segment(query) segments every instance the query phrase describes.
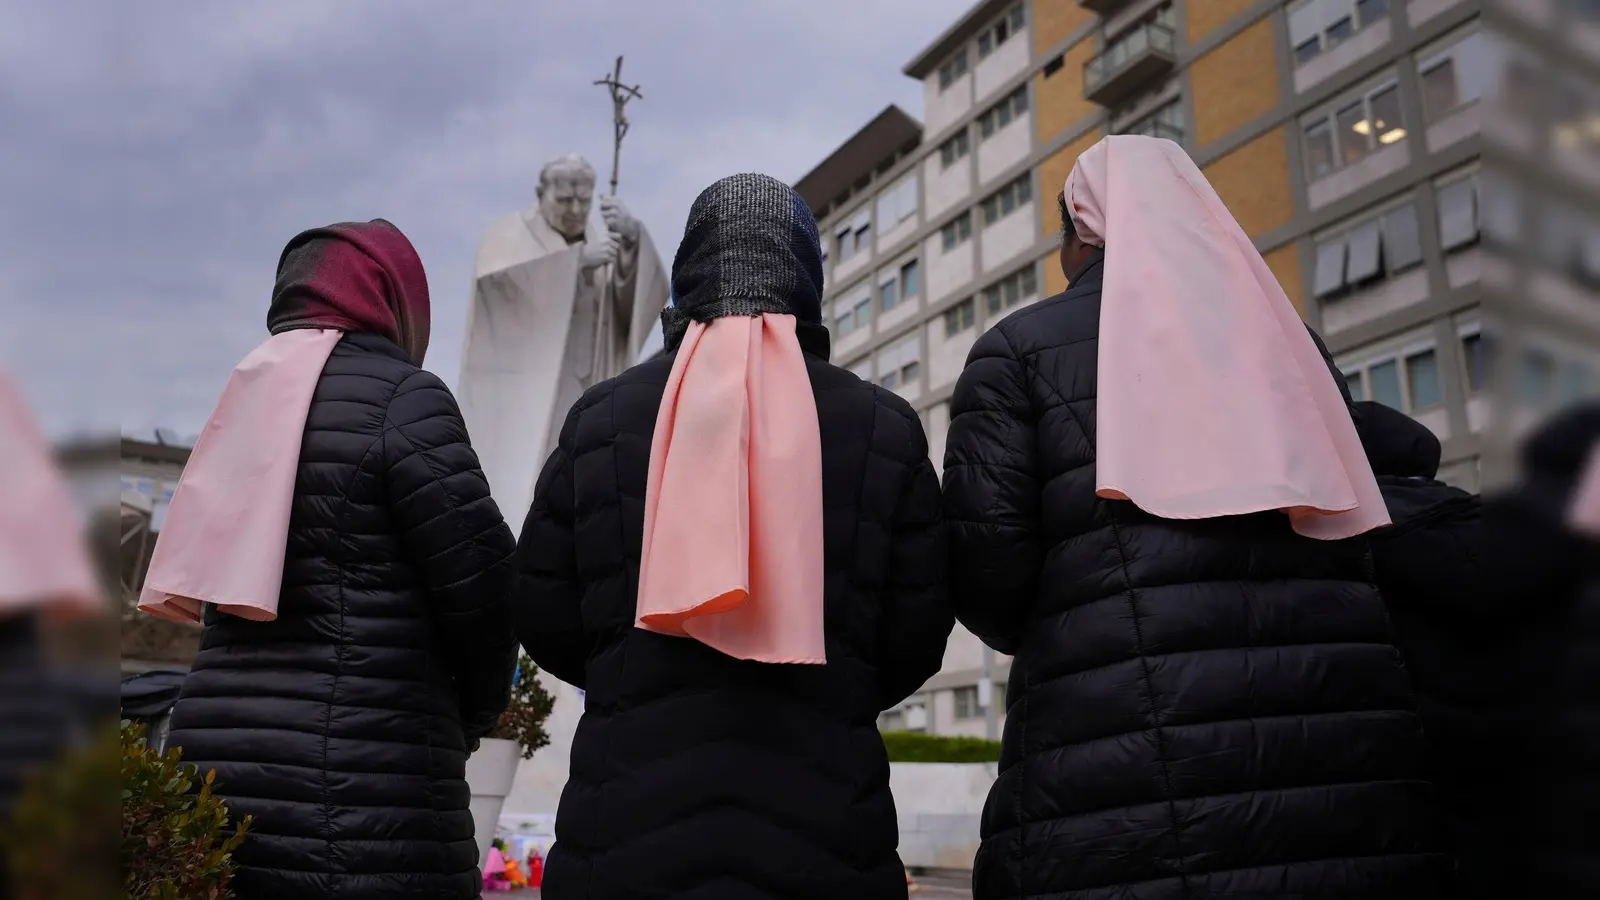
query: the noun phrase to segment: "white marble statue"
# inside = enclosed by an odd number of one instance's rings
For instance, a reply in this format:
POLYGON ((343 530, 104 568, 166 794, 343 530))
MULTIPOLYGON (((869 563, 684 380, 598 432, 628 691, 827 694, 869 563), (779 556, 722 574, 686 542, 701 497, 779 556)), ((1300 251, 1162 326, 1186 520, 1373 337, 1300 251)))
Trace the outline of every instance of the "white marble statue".
POLYGON ((477 251, 458 393, 464 418, 493 495, 514 532, 520 531, 539 471, 555 445, 566 413, 586 388, 631 366, 649 335, 659 329, 659 314, 668 300, 668 277, 648 232, 615 197, 599 198, 604 230, 591 227, 590 215, 596 184, 595 169, 581 157, 570 153, 545 164, 539 176, 537 208, 507 215, 490 226, 477 251))

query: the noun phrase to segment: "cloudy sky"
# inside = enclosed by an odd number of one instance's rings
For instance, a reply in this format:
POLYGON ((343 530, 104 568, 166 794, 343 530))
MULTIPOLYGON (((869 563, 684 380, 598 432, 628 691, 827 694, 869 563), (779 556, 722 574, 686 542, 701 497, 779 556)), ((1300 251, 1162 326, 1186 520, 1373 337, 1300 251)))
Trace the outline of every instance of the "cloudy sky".
POLYGON ((539 165, 562 151, 582 152, 605 174, 610 154, 610 108, 595 80, 625 53, 625 80, 641 83, 645 98, 631 105, 620 193, 670 259, 693 195, 719 176, 755 169, 793 182, 890 101, 921 117, 921 90, 899 68, 971 5, 971 0, 301 0, 0 0, 0 293, 0 360, 14 372, 48 431, 58 436, 84 428, 141 432, 162 424, 186 435, 198 431, 229 370, 264 334, 264 316, 278 254, 286 240, 306 226, 387 217, 410 235, 427 265, 433 300, 433 336, 427 366, 455 382, 472 256, 485 226, 500 214, 532 204, 539 165))

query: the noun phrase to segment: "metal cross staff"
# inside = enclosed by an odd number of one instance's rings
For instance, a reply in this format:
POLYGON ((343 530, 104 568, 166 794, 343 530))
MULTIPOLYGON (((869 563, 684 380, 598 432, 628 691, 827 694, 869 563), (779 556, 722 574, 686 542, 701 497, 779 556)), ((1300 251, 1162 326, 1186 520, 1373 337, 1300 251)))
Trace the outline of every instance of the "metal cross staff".
POLYGON ((613 104, 614 141, 613 162, 610 183, 610 194, 615 198, 618 185, 621 144, 629 127, 624 108, 629 100, 642 97, 637 85, 629 86, 621 82, 623 57, 619 56, 616 60, 614 74, 596 81, 594 85, 603 85, 608 88, 613 104))

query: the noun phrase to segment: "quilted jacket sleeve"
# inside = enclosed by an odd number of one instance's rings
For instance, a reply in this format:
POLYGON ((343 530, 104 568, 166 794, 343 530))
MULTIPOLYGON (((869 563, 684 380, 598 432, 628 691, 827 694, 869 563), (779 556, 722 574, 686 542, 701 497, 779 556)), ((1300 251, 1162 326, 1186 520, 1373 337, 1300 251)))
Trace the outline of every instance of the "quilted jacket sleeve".
POLYGON ((492 731, 508 702, 516 648, 511 626, 509 598, 514 541, 492 497, 454 397, 435 374, 418 370, 400 385, 389 407, 385 434, 388 496, 405 545, 426 586, 441 653, 456 684, 464 732, 470 741, 492 731))
POLYGON ((516 555, 518 573, 514 601, 517 637, 536 665, 568 684, 584 689, 587 662, 593 650, 594 636, 585 632, 581 615, 582 586, 578 575, 575 551, 575 488, 573 476, 573 444, 580 407, 575 405, 565 421, 557 445, 536 482, 534 498, 519 537, 516 555))
POLYGON ((1032 409, 1024 367, 1001 328, 995 328, 977 340, 954 390, 945 456, 943 503, 949 541, 950 591, 956 617, 987 644, 1003 653, 1014 654, 1036 593, 1042 558, 1039 519, 1041 483, 1036 472, 1035 446, 1037 422, 1032 409))
POLYGON ((880 709, 888 709, 905 699, 940 669, 954 619, 948 600, 946 539, 943 526, 938 479, 929 460, 927 441, 919 418, 907 408, 906 412, 912 431, 912 470, 896 510, 892 534, 891 560, 880 641, 880 709))

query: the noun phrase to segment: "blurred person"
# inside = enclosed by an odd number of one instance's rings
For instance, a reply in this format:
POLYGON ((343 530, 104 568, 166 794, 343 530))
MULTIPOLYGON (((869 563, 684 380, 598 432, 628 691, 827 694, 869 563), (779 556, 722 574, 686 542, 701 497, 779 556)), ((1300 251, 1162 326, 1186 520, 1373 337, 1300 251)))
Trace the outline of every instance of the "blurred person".
MULTIPOLYGON (((0 366, 0 498, 0 635, 0 834, 8 833, 16 800, 34 773, 58 760, 73 736, 78 698, 60 678, 44 652, 40 626, 48 620, 75 619, 105 612, 104 599, 68 486, 14 379, 0 366)), ((0 846, 0 897, 8 896, 12 887, 9 860, 12 847, 0 846)))
POLYGON ((1512 487, 1484 500, 1494 553, 1487 578, 1501 610, 1496 621, 1510 636, 1494 658, 1508 701, 1495 708, 1494 752, 1500 768, 1478 813, 1484 851, 1468 864, 1483 897, 1532 897, 1567 900, 1600 896, 1600 712, 1600 403, 1593 402, 1559 413, 1530 436, 1521 450, 1522 478, 1512 487))
POLYGON ((938 485, 919 418, 903 399, 828 363, 829 335, 822 323, 823 274, 818 234, 810 209, 793 189, 764 175, 738 175, 716 182, 695 200, 671 273, 675 305, 662 314, 667 354, 589 389, 567 416, 557 447, 543 468, 518 544, 517 634, 535 663, 587 693, 541 889, 546 900, 649 897, 891 898, 907 896, 887 755, 875 721, 938 671, 953 620, 946 598, 938 485))
POLYGON ((420 368, 429 340, 429 303, 425 271, 410 242, 390 222, 378 220, 312 229, 294 237, 281 255, 267 321, 270 336, 235 369, 184 470, 157 543, 139 604, 148 613, 205 624, 201 646, 172 714, 170 742, 203 771, 216 769, 216 789, 236 819, 251 815, 254 826, 234 857, 239 900, 336 897, 346 900, 475 898, 481 890, 465 766, 467 755, 494 726, 508 702, 515 650, 508 605, 513 539, 489 492, 453 397, 438 377, 420 368))
POLYGON ((1340 381, 1259 254, 1188 156, 1170 140, 1113 135, 1079 157, 1060 198, 1067 291, 1009 315, 977 341, 955 389, 943 476, 953 603, 959 620, 993 648, 1013 656, 1000 773, 984 813, 973 884, 977 900, 1029 896, 1421 899, 1441 896, 1450 861, 1437 851, 1414 696, 1373 576, 1366 533, 1389 522, 1340 381))
POLYGON ((1523 615, 1514 601, 1517 585, 1542 576, 1542 547, 1515 559, 1505 557, 1515 534, 1500 534, 1484 519, 1481 498, 1437 479, 1442 452, 1440 440, 1425 426, 1401 412, 1370 400, 1355 403, 1357 429, 1393 523, 1371 533, 1376 582, 1389 610, 1418 695, 1418 708, 1428 748, 1429 773, 1439 792, 1442 833, 1462 872, 1455 897, 1485 896, 1480 871, 1486 862, 1500 858, 1503 823, 1484 811, 1503 808, 1491 786, 1502 779, 1506 748, 1495 724, 1518 699, 1517 683, 1504 671, 1508 639, 1523 615))

